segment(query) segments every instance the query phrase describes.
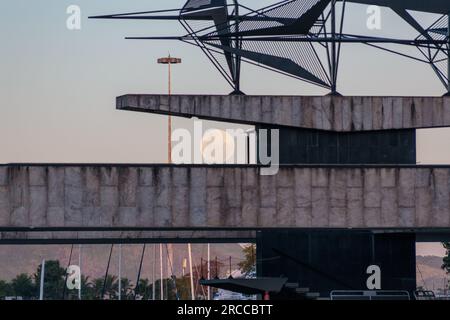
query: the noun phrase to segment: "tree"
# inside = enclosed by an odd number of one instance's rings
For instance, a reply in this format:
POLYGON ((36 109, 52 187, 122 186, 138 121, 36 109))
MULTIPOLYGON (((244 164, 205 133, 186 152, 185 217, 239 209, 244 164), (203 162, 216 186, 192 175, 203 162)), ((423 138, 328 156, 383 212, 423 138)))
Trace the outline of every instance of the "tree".
MULTIPOLYGON (((177 278, 170 278, 168 279, 163 279, 164 296, 163 299, 166 300, 177 300, 177 296, 175 288, 176 285, 178 290, 179 290, 178 283, 179 279, 177 278)), ((160 300, 161 298, 161 289, 160 291, 161 284, 161 280, 159 279, 155 281, 155 296, 156 300, 160 300)), ((152 287, 152 283, 149 287, 149 290, 152 291, 153 285, 152 287)), ((151 298, 151 293, 150 296, 151 298)))
POLYGON ((443 242, 442 244, 443 246, 446 250, 446 256, 443 257, 443 263, 441 267, 442 269, 446 271, 447 274, 450 274, 450 242, 443 242))
POLYGON ((93 299, 98 300, 103 300, 102 293, 104 282, 104 278, 97 278, 92 281, 92 291, 95 298, 93 299))
POLYGON ((117 277, 113 275, 107 275, 106 280, 105 282, 104 278, 101 278, 101 284, 100 299, 104 299, 109 298, 107 299, 114 300, 118 295, 118 282, 117 277), (103 291, 103 286, 105 286, 105 289, 104 296, 101 296, 101 292, 103 291))
MULTIPOLYGON (((105 278, 101 277, 96 279, 90 280, 89 277, 82 276, 82 300, 94 300, 115 299, 117 296, 115 289, 117 278, 111 275, 107 275, 106 284, 105 286, 105 278), (104 296, 103 294, 104 289, 104 296)), ((72 299, 78 299, 77 293, 72 299)))
MULTIPOLYGON (((446 254, 443 258, 443 263, 441 267, 444 271, 445 270, 447 275, 449 275, 450 273, 450 242, 443 242, 442 244, 443 246, 446 250, 446 254)), ((448 281, 446 290, 447 289, 450 283, 450 281, 448 281)))
POLYGON ((0 280, 0 299, 9 296, 13 296, 13 290, 11 284, 7 283, 6 281, 0 280))
MULTIPOLYGON (((95 300, 96 298, 92 282, 91 282, 89 277, 84 275, 81 275, 81 299, 84 300, 95 300)), ((79 290, 75 288, 69 291, 67 287, 65 287, 65 295, 64 299, 69 300, 78 300, 79 298, 79 290)), ((63 286, 67 286, 66 282, 63 286)))
MULTIPOLYGON (((134 299, 134 293, 132 288, 133 286, 130 280, 126 278, 122 278, 121 281, 121 299, 124 300, 129 300, 134 299)), ((115 291, 118 292, 119 292, 118 284, 118 280, 115 285, 115 291)))
POLYGON ((256 265, 256 245, 252 244, 250 244, 243 249, 243 252, 245 257, 244 261, 240 262, 238 265, 243 274, 247 274, 254 270, 254 269, 256 265))
POLYGON ((135 295, 138 296, 142 297, 142 300, 148 300, 151 298, 152 294, 152 285, 151 285, 149 280, 147 279, 140 279, 139 284, 136 288, 135 291, 135 295))
MULTIPOLYGON (((62 299, 62 295, 65 284, 66 286, 65 280, 66 270, 60 266, 60 261, 50 261, 45 262, 44 287, 44 298, 52 300, 58 300, 62 299)), ((36 292, 40 286, 41 273, 42 265, 39 265, 36 272, 34 276, 36 287, 36 292)))
POLYGON ((36 297, 36 287, 34 283, 33 284, 33 280, 29 275, 25 274, 21 274, 14 278, 11 283, 11 286, 14 296, 18 297, 31 298, 36 297))
POLYGON ((443 246, 446 250, 446 256, 443 257, 443 263, 441 267, 442 269, 446 271, 447 275, 449 275, 450 273, 450 242, 443 242, 442 244, 443 246))
POLYGON ((176 279, 176 284, 179 297, 180 300, 190 300, 192 299, 191 292, 191 284, 189 275, 184 277, 176 279))

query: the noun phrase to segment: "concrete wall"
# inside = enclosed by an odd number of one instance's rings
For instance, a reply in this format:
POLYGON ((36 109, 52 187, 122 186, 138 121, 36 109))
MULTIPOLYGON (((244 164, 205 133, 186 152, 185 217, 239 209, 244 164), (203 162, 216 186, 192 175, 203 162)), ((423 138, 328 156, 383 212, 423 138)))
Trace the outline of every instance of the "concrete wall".
POLYGON ((179 96, 147 95, 128 95, 117 98, 117 109, 155 113, 170 114, 178 116, 190 117, 194 116, 211 120, 255 124, 267 124, 336 131, 340 132, 411 128, 426 128, 450 126, 450 97, 416 97, 329 97, 287 96, 283 97, 267 96, 179 96))
POLYGON ((277 176, 260 176, 257 167, 193 167, 159 166, 137 167, 106 166, 4 166, 0 168, 0 228, 38 227, 45 228, 85 227, 93 229, 107 227, 123 228, 132 227, 171 227, 188 228, 205 227, 256 228, 260 227, 343 228, 371 228, 450 227, 450 168, 333 168, 283 167, 277 176))

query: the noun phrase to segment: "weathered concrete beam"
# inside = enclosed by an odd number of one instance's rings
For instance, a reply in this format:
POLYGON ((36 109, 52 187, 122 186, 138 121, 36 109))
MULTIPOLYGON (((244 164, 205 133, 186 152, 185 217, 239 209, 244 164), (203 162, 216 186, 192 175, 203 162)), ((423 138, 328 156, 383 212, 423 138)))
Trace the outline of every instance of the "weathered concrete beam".
POLYGON ((151 231, 145 230, 135 231, 129 230, 123 231, 116 231, 112 230, 104 231, 58 231, 50 230, 42 231, 36 230, 13 230, 0 232, 0 244, 68 244, 80 243, 97 244, 126 243, 184 243, 188 242, 193 243, 211 243, 216 242, 220 243, 227 242, 235 242, 239 243, 256 241, 256 231, 248 230, 195 230, 151 231))
POLYGON ((117 98, 117 109, 162 114, 169 114, 182 117, 196 117, 210 120, 251 124, 268 124, 343 132, 380 130, 443 127, 450 126, 450 97, 344 97, 330 96, 322 97, 300 96, 213 96, 209 95, 201 96, 175 95, 171 96, 161 95, 126 95, 117 98))
POLYGON ((184 229, 199 228, 383 228, 450 228, 450 167, 321 167, 283 166, 277 176, 260 176, 258 167, 232 166, 103 166, 0 166, 0 228, 82 228, 93 231, 103 228, 180 228, 184 229))

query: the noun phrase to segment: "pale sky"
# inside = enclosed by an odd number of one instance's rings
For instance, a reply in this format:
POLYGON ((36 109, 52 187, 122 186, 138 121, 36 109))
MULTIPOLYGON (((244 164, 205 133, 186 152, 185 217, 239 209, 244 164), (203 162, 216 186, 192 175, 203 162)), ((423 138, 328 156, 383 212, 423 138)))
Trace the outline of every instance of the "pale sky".
MULTIPOLYGON (((232 91, 197 48, 178 42, 165 42, 125 41, 124 36, 181 35, 184 30, 175 22, 119 21, 99 21, 86 19, 91 15, 182 7, 184 0, 39 0, 1 0, 0 5, 2 16, 0 23, 0 36, 2 43, 0 54, 0 163, 25 162, 161 163, 166 161, 167 117, 115 110, 115 96, 131 93, 165 93, 167 89, 166 69, 156 64, 156 59, 168 53, 183 58, 184 64, 174 67, 174 93, 209 94, 226 94, 232 91), (79 32, 66 29, 67 7, 73 4, 80 6, 82 13, 82 28, 79 32)), ((444 91, 430 67, 367 47, 352 44, 343 47, 339 91, 347 95, 442 95, 444 91)), ((324 94, 323 90, 301 82, 254 67, 245 66, 243 72, 243 90, 248 94, 324 94)), ((429 135, 419 135, 419 162, 424 163, 450 163, 449 130, 445 129, 429 135)), ((387 9, 382 11, 382 31, 369 31, 369 35, 398 35, 415 37, 416 33, 387 9)), ((366 32, 367 5, 350 5, 346 27, 350 33, 366 32)), ((276 2, 266 0, 242 0, 241 3, 257 8, 276 2)), ((192 126, 189 120, 174 119, 175 127, 192 126)), ((431 22, 435 17, 423 16, 424 20, 431 22)))
POLYGON ((446 251, 442 245, 443 244, 437 243, 417 243, 416 248, 416 254, 419 255, 423 256, 432 255, 436 256, 443 257, 446 255, 446 251))

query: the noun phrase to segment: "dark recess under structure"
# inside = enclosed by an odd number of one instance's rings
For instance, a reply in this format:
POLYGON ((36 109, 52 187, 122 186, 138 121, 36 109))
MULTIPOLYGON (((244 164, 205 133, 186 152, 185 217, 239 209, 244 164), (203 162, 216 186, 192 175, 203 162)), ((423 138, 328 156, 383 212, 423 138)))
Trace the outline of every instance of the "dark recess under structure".
MULTIPOLYGON (((257 131, 264 129, 270 130, 278 128, 280 135, 280 164, 416 164, 416 130, 412 129, 359 132, 338 132, 263 125, 257 125, 257 131)), ((271 150, 270 145, 270 135, 268 135, 269 141, 268 150, 271 150)))
MULTIPOLYGON (((416 237, 414 233, 376 233, 369 231, 329 231, 274 230, 269 232, 262 231, 257 233, 258 261, 257 269, 258 277, 286 277, 290 283, 297 283, 301 286, 315 292, 320 292, 322 297, 329 297, 332 290, 367 290, 367 280, 370 275, 365 272, 370 265, 378 265, 382 271, 381 282, 382 290, 404 290, 412 293, 416 288, 416 266, 415 262, 416 248, 416 237)), ((278 295, 272 295, 272 299, 293 297, 283 292, 278 295)))

